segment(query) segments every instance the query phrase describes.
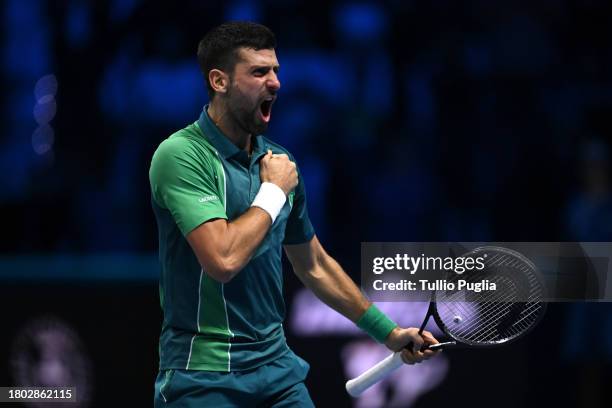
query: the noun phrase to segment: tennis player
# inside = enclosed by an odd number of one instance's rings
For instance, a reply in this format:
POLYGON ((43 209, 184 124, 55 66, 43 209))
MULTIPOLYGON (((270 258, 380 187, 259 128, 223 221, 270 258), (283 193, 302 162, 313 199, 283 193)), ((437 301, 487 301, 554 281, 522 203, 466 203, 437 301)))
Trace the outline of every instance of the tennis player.
POLYGON ((201 41, 198 48, 198 60, 207 85, 210 104, 204 107, 199 119, 162 142, 153 156, 150 171, 152 203, 158 226, 161 268, 160 297, 164 317, 160 340, 160 365, 155 387, 155 407, 232 407, 236 406, 309 407, 313 404, 304 383, 310 366, 291 351, 286 342, 282 324, 285 313, 281 259, 283 247, 299 279, 324 302, 354 322, 377 341, 397 352, 412 342, 415 349, 402 351, 405 363, 417 363, 432 356, 432 351, 420 351, 421 345, 438 343, 427 331, 420 336, 416 328, 400 328, 366 299, 336 261, 326 253, 316 236, 308 216, 305 186, 294 158, 286 149, 263 136, 270 122, 272 109, 281 85, 278 78, 279 65, 275 52, 275 35, 265 26, 247 22, 230 22, 213 29, 201 41))

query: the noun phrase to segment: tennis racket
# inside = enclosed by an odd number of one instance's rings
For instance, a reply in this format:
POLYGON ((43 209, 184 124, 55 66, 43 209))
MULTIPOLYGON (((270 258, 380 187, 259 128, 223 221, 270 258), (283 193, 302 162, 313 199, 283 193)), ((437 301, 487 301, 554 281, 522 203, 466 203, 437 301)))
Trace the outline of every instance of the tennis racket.
MULTIPOLYGON (((440 290, 433 291, 427 314, 419 330, 420 335, 432 315, 437 325, 450 340, 446 342, 426 347, 433 350, 459 345, 473 347, 491 347, 509 343, 527 334, 541 319, 546 310, 544 283, 536 266, 528 259, 518 252, 500 247, 486 246, 475 249, 463 256, 467 258, 482 258, 484 265, 483 270, 472 270, 464 274, 452 273, 445 281, 454 283, 458 287, 459 279, 474 284, 486 280, 496 285, 496 291, 440 290)), ((399 351, 390 355, 357 377, 348 381, 346 385, 347 392, 352 396, 357 397, 370 387, 404 364, 399 351)))

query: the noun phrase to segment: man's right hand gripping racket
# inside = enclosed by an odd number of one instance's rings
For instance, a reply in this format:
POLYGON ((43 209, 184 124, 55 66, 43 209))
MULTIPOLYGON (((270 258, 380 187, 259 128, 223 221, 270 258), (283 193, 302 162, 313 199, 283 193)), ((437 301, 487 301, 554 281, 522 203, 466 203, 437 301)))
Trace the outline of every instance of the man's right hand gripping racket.
MULTIPOLYGON (((429 349, 442 349, 448 346, 459 344, 471 347, 488 347, 506 344, 525 335, 540 321, 546 309, 544 283, 535 265, 527 258, 515 251, 500 247, 489 246, 476 248, 463 256, 467 258, 482 257, 485 266, 481 271, 473 270, 461 275, 454 273, 445 281, 457 284, 460 279, 472 284, 486 280, 496 285, 496 291, 439 290, 433 292, 427 314, 420 328, 420 335, 432 315, 438 327, 449 337, 450 341, 430 346, 429 349)), ((378 382, 402 365, 401 352, 395 352, 346 384, 347 392, 354 397, 361 395, 366 389, 378 382)))

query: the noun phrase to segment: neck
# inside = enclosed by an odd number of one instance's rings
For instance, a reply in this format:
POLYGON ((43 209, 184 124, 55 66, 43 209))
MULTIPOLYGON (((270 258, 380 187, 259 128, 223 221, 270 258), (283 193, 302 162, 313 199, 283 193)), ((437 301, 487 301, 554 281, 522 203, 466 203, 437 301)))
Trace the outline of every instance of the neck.
POLYGON ((251 134, 242 129, 235 120, 233 120, 227 108, 223 102, 218 100, 213 100, 208 107, 207 111, 210 118, 227 138, 240 149, 245 151, 250 154, 252 148, 251 143, 251 134))

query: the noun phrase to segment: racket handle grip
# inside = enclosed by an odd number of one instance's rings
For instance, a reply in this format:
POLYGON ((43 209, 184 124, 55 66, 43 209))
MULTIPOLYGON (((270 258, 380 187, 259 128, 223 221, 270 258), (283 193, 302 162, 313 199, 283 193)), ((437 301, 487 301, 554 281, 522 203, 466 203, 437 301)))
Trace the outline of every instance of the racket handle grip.
POLYGON ((356 397, 360 396, 365 390, 381 380, 403 364, 403 361, 401 357, 401 352, 395 352, 384 359, 357 377, 346 382, 346 389, 349 395, 356 397))

